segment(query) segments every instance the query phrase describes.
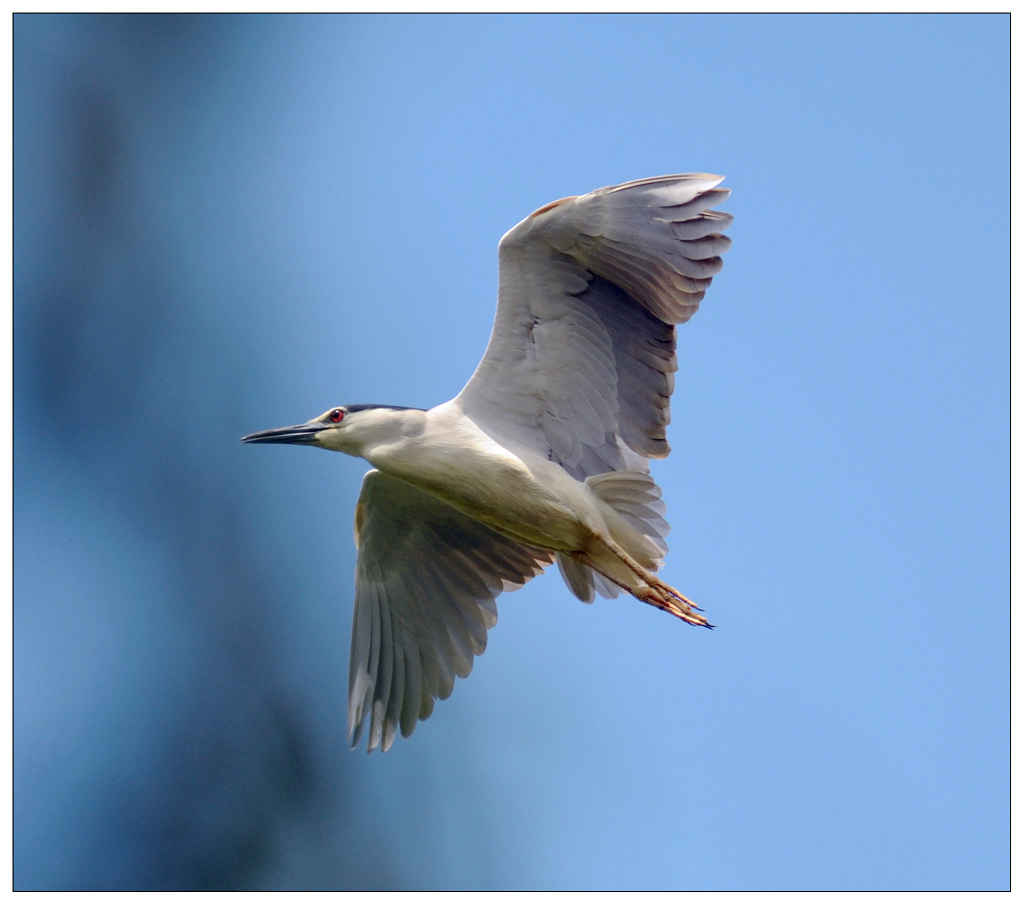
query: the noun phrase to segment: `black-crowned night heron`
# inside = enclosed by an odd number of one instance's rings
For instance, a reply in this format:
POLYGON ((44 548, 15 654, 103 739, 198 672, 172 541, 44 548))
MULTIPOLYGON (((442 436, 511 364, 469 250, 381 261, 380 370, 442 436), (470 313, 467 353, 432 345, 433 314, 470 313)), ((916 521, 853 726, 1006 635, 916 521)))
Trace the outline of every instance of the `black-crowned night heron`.
POLYGON ((689 174, 643 179, 550 203, 530 215, 501 239, 498 304, 490 342, 477 370, 457 398, 429 410, 373 405, 337 406, 307 423, 248 435, 243 442, 307 444, 362 457, 374 467, 365 475, 354 521, 358 553, 350 667, 349 734, 354 748, 369 715, 368 750, 389 748, 398 729, 407 737, 452 690, 455 676, 466 677, 497 619, 495 599, 503 591, 518 588, 555 561, 572 593, 585 602, 624 591, 693 625, 710 625, 691 601, 655 575, 667 551, 665 509, 659 488, 648 473, 648 459, 667 457, 666 427, 676 368, 675 327, 693 316, 731 241, 721 234, 732 216, 711 210, 729 195, 718 176, 689 174))

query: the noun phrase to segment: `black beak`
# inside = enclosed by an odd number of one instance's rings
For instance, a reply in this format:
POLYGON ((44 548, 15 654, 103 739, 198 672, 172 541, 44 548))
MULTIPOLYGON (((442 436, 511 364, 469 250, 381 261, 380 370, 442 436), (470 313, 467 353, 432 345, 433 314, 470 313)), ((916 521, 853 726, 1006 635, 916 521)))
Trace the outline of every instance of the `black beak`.
POLYGON ((316 434, 325 429, 326 425, 319 421, 312 421, 301 425, 273 429, 250 434, 240 439, 245 443, 271 443, 294 444, 310 444, 315 442, 316 434))

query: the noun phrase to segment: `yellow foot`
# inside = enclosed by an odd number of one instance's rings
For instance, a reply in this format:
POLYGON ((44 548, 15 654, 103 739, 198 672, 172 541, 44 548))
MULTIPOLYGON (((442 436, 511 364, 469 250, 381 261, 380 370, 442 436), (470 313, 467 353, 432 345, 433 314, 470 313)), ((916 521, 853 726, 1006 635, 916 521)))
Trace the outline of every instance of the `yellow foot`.
POLYGON ((701 611, 704 610, 676 589, 664 582, 655 575, 651 575, 648 580, 648 584, 664 594, 673 598, 692 610, 701 611))
POLYGON ((689 600, 664 583, 659 581, 659 587, 650 587, 642 588, 635 592, 635 596, 642 601, 669 613, 692 625, 710 628, 715 628, 698 610, 689 600))

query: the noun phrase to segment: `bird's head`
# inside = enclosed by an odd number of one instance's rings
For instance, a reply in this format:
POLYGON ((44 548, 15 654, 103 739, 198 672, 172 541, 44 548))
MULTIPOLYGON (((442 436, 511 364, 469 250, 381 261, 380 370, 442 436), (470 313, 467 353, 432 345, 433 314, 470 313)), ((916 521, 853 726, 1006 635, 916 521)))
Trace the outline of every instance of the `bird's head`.
POLYGON ((385 441, 397 432, 406 432, 404 413, 419 412, 423 410, 395 406, 373 405, 360 404, 334 407, 321 415, 303 424, 257 432, 243 437, 242 443, 279 443, 309 445, 342 452, 357 456, 366 456, 366 445, 385 441))

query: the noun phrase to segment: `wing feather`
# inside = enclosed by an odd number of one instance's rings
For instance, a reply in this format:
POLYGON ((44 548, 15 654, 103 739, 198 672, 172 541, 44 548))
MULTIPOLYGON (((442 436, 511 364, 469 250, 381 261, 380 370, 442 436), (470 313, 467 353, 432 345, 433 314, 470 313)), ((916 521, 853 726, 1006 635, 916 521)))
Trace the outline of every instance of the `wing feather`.
POLYGON ((729 197, 718 176, 689 174, 634 181, 545 206, 511 230, 500 242, 499 301, 490 343, 481 363, 458 399, 463 411, 493 437, 513 449, 518 446, 558 462, 578 480, 612 470, 645 470, 647 458, 666 456, 669 451, 665 436, 676 365, 675 327, 692 316, 722 264, 721 256, 731 242, 722 232, 732 221, 731 215, 711 209, 729 197))
POLYGON ((380 619, 380 647, 377 677, 375 687, 381 689, 381 694, 373 701, 370 743, 371 749, 381 743, 384 726, 384 720, 391 689, 393 653, 393 637, 391 631, 390 608, 387 602, 378 591, 374 588, 374 604, 380 619))
POLYGON ((368 721, 367 750, 390 748, 398 731, 407 737, 432 711, 435 700, 450 695, 456 676, 465 677, 471 671, 473 658, 485 649, 488 629, 498 620, 495 599, 502 591, 520 587, 553 561, 553 555, 510 540, 415 486, 374 470, 365 475, 357 512, 358 555, 350 673, 349 734, 354 748, 368 721))

